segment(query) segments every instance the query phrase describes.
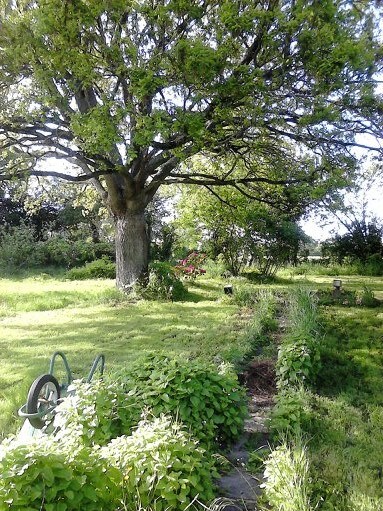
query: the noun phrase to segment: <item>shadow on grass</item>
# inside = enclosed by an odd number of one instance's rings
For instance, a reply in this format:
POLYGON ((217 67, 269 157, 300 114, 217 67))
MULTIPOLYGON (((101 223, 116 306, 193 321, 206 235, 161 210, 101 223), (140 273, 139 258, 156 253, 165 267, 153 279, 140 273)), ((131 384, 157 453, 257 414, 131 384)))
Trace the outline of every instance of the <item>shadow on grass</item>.
POLYGON ((363 309, 350 307, 346 309, 338 308, 336 317, 330 315, 327 319, 327 334, 323 341, 321 352, 321 362, 322 366, 317 381, 317 389, 322 396, 335 397, 339 394, 352 405, 359 406, 367 403, 383 405, 383 362, 382 339, 383 329, 382 322, 378 316, 380 308, 376 309, 363 309))

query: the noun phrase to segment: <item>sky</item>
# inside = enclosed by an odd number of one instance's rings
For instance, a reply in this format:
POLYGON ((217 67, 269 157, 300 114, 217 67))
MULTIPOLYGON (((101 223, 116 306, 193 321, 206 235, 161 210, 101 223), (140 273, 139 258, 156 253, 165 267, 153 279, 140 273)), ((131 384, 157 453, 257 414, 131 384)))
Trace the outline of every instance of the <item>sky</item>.
MULTIPOLYGON (((312 214, 300 222, 304 232, 317 241, 323 241, 332 237, 335 232, 341 234, 345 232, 345 228, 334 218, 333 222, 324 223, 321 219, 319 215, 312 214)), ((383 189, 377 185, 368 190, 366 197, 368 201, 368 210, 371 217, 376 217, 383 221, 383 189)), ((346 196, 346 204, 352 205, 353 195, 346 196)))

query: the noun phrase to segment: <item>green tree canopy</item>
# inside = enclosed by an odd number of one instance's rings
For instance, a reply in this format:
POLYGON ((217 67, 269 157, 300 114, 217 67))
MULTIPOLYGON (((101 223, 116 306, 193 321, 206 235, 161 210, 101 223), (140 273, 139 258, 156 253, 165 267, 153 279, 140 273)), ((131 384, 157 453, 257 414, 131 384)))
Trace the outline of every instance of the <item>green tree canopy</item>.
MULTIPOLYGON (((227 268, 232 274, 237 275, 246 263, 255 264, 262 275, 267 276, 274 274, 282 264, 296 261, 300 249, 308 239, 297 225, 297 221, 305 207, 308 199, 306 187, 301 188, 301 197, 296 187, 294 195, 285 195, 276 188, 269 189, 264 186, 259 192, 259 200, 255 201, 234 187, 220 189, 219 194, 207 188, 190 185, 182 189, 180 198, 176 207, 178 215, 175 221, 180 241, 190 249, 200 248, 213 258, 221 255, 227 268), (278 195, 281 201, 275 204, 271 198, 272 194, 278 195)), ((199 159, 197 166, 204 164, 207 172, 212 172, 206 159, 199 159)))
POLYGON ((330 0, 40 0, 0 0, 0 89, 0 121, 1 179, 23 178, 30 175, 52 175, 76 182, 90 180, 98 190, 116 223, 117 286, 126 288, 145 271, 148 259, 148 243, 144 212, 160 185, 172 183, 190 183, 213 187, 228 185, 239 187, 251 196, 259 185, 284 186, 293 193, 298 181, 314 184, 319 179, 319 194, 326 177, 349 170, 353 160, 350 151, 359 132, 381 137, 382 100, 375 95, 375 76, 381 69, 382 48, 378 41, 378 17, 372 1, 330 0), (229 153, 246 164, 247 172, 238 179, 229 174, 199 175, 179 164, 203 150, 216 155, 229 153), (40 164, 49 158, 67 160, 77 171, 48 170, 40 164), (278 178, 269 169, 279 168, 278 178))

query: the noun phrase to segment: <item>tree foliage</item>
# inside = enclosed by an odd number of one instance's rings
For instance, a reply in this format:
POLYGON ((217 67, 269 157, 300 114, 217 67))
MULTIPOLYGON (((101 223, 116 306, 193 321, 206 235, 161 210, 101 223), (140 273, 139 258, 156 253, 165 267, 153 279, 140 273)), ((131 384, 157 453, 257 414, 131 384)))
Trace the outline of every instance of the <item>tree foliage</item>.
POLYGON ((346 233, 336 235, 333 239, 328 241, 322 245, 322 251, 325 256, 329 256, 333 259, 342 264, 346 258, 354 262, 360 262, 364 264, 368 262, 373 255, 382 268, 383 266, 383 226, 378 224, 377 219, 372 219, 368 222, 356 219, 348 225, 348 229, 346 233))
MULTIPOLYGON (((214 259, 221 255, 227 269, 236 276, 246 264, 255 264, 262 275, 267 276, 273 275, 282 264, 296 261, 299 252, 307 238, 296 223, 299 213, 304 207, 306 197, 299 198, 297 191, 289 209, 287 202, 284 205, 282 195, 280 208, 273 208, 267 203, 252 200, 238 191, 230 188, 221 190, 219 195, 201 187, 191 186, 185 188, 177 205, 178 217, 175 223, 177 227, 180 241, 190 248, 200 247, 214 259)), ((267 195, 267 187, 261 192, 267 195)))
POLYGON ((378 42, 378 20, 371 1, 307 0, 145 0, 140 2, 121 0, 37 0, 1 1, 0 66, 0 145, 2 165, 0 179, 48 174, 74 181, 91 180, 115 219, 117 236, 117 281, 121 288, 134 281, 146 267, 148 258, 144 211, 161 185, 172 183, 198 184, 213 187, 230 185, 255 198, 261 185, 282 186, 291 194, 299 182, 318 184, 317 193, 324 193, 329 180, 352 167, 351 147, 358 132, 381 136, 380 117, 383 102, 374 93, 375 75, 381 68, 382 50, 378 42), (244 163, 246 171, 240 178, 217 170, 214 174, 197 173, 180 163, 204 150, 217 156, 229 153, 244 163), (39 163, 51 157, 69 162, 78 170, 77 174, 64 170, 46 170, 39 163))

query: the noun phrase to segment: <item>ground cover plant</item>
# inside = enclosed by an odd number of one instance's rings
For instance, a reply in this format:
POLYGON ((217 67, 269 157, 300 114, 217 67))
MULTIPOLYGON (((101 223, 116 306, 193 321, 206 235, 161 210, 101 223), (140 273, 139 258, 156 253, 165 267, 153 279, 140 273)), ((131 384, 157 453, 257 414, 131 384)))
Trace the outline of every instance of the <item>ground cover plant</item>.
POLYGON ((157 417, 164 413, 182 422, 205 447, 212 449, 228 445, 237 439, 242 430, 247 410, 244 390, 240 387, 237 377, 232 368, 226 365, 217 366, 201 361, 159 354, 148 354, 137 359, 130 367, 122 368, 117 372, 105 376, 103 381, 84 382, 80 380, 75 381, 71 388, 75 394, 69 396, 57 407, 54 422, 55 426, 74 435, 80 435, 85 445, 104 444, 111 439, 122 434, 130 434, 137 425, 144 414, 157 417))
POLYGON ((149 509, 154 511, 171 510, 180 511, 191 507, 196 500, 207 503, 213 496, 213 476, 217 476, 212 459, 206 456, 204 450, 183 426, 162 415, 152 421, 141 421, 131 436, 119 436, 103 447, 83 445, 82 438, 72 430, 60 430, 58 435, 45 436, 24 442, 11 438, 0 445, 0 507, 1 511, 35 509, 43 511, 115 511, 149 509))
MULTIPOLYGON (((368 308, 365 303, 339 304, 334 301, 319 308, 319 317, 322 333, 319 346, 321 364, 314 380, 286 386, 279 392, 271 423, 274 432, 275 448, 265 462, 266 472, 265 495, 272 509, 288 510, 293 497, 298 499, 295 509, 333 511, 379 511, 383 504, 383 492, 381 482, 381 468, 383 464, 383 447, 381 431, 383 408, 382 391, 383 360, 381 351, 382 327, 382 307, 370 302, 373 307, 368 308), (298 453, 305 471, 305 478, 298 479, 298 472, 290 469, 298 453), (273 460, 282 457, 284 461, 278 464, 278 471, 273 460), (290 487, 291 495, 289 499, 284 498, 286 489, 290 487)), ((377 278, 376 286, 369 295, 378 293, 382 282, 377 278)), ((358 292, 362 294, 367 292, 361 284, 358 292)), ((356 292, 356 281, 352 285, 356 292)))

